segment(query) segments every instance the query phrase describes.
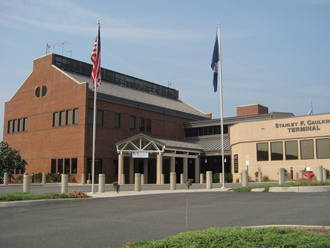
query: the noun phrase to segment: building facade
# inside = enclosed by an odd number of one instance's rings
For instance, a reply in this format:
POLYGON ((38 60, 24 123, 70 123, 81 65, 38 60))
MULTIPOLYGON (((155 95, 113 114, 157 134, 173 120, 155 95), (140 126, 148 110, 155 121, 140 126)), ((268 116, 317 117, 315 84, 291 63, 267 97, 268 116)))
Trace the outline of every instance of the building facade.
MULTIPOLYGON (((93 106, 94 96, 93 87, 90 77, 93 65, 54 54, 50 54, 34 60, 33 71, 11 99, 5 103, 5 112, 3 138, 11 146, 21 151, 21 156, 29 163, 25 171, 30 174, 42 172, 58 174, 64 173, 73 175, 71 180, 80 182, 80 175, 85 173, 87 180, 91 173, 92 146, 93 106)), ((102 173, 106 175, 106 182, 109 183, 118 180, 118 156, 115 144, 137 134, 142 133, 154 138, 183 141, 184 135, 183 122, 209 119, 208 116, 178 99, 178 91, 173 89, 139 79, 102 68, 102 85, 98 88, 97 101, 96 161, 95 166, 95 183, 98 179, 98 174, 102 173)), ((129 159, 125 159, 125 170, 128 170, 129 159)), ((127 180, 130 173, 126 172, 127 180)))

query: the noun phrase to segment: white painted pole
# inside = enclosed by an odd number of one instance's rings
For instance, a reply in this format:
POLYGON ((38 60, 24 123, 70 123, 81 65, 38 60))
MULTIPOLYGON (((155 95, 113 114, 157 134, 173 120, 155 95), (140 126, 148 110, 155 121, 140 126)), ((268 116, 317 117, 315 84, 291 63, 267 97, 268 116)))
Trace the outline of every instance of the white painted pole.
POLYGON ((221 52, 221 48, 220 29, 220 23, 217 30, 218 40, 219 58, 218 69, 220 89, 220 107, 221 125, 221 145, 222 163, 222 184, 223 184, 222 188, 225 188, 225 180, 224 161, 224 150, 223 131, 223 97, 222 78, 222 67, 221 52))

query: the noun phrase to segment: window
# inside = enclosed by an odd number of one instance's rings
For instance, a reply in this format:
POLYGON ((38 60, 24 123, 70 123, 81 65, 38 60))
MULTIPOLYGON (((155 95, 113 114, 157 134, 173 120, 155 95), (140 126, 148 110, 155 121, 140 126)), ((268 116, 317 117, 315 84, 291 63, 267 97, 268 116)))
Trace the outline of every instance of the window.
POLYGON ((56 174, 56 159, 52 159, 51 162, 51 173, 56 174))
MULTIPOLYGON (((103 123, 103 111, 99 110, 97 112, 97 125, 101 125, 102 127, 103 123)), ((93 117, 94 112, 93 109, 89 109, 88 116, 88 122, 89 124, 93 124, 93 120, 94 116, 93 117)))
POLYGON ((53 127, 59 126, 58 125, 58 112, 54 112, 53 115, 53 127))
POLYGON ((61 111, 60 113, 60 117, 59 124, 60 126, 64 126, 65 120, 65 111, 61 111))
POLYGON ((65 174, 69 174, 70 172, 70 159, 65 159, 65 174))
POLYGON ((73 124, 78 124, 79 116, 79 109, 74 109, 73 112, 73 124))
POLYGON ((17 131, 17 119, 16 119, 14 120, 13 121, 13 127, 12 131, 15 132, 17 131))
POLYGON ((298 145, 297 141, 286 141, 285 144, 285 154, 286 158, 284 159, 289 160, 298 160, 298 145))
POLYGON ((72 158, 71 161, 71 174, 77 174, 77 158, 72 158))
POLYGON ((323 159, 330 158, 330 147, 329 138, 324 138, 326 139, 316 139, 316 145, 317 159, 323 159))
POLYGON ((150 119, 146 119, 146 131, 147 133, 151 133, 151 120, 150 119))
POLYGON ((132 116, 130 118, 130 130, 135 130, 136 128, 136 117, 132 116))
POLYGON ((267 161, 269 160, 268 149, 268 143, 257 143, 257 161, 267 161))
POLYGON ((103 111, 98 110, 97 113, 97 125, 103 126, 103 111))
POLYGON ((27 131, 27 125, 28 121, 27 123, 28 119, 27 117, 25 118, 23 118, 23 131, 27 131))
POLYGON ((47 93, 47 88, 44 84, 42 87, 42 97, 46 95, 47 93))
POLYGON ((120 114, 115 113, 114 116, 114 127, 116 128, 120 128, 120 114))
POLYGON ((58 159, 58 173, 62 174, 63 172, 63 159, 58 159))
POLYGON ((271 160, 283 160, 283 143, 281 142, 272 142, 270 143, 271 151, 271 160))
POLYGON ((19 119, 18 120, 18 132, 24 131, 23 130, 23 119, 21 118, 19 119))
POLYGON ((36 97, 40 97, 40 87, 37 87, 35 91, 35 93, 36 97))
POLYGON ((72 123, 72 110, 67 110, 66 113, 66 125, 71 125, 72 123))
POLYGON ((12 131, 12 120, 9 120, 8 123, 8 131, 6 132, 11 133, 12 131))
POLYGON ((300 140, 300 147, 301 159, 314 159, 314 149, 313 140, 300 140))
POLYGON ((141 118, 140 119, 140 126, 139 124, 140 128, 140 132, 144 132, 145 130, 145 119, 141 118))

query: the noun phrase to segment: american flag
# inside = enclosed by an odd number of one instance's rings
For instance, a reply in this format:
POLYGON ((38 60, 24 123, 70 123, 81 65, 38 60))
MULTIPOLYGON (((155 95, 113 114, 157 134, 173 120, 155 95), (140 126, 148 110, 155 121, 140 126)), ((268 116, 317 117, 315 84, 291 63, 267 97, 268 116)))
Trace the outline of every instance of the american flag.
POLYGON ((101 50, 100 33, 100 25, 98 22, 98 29, 97 34, 93 48, 92 54, 91 56, 91 60, 93 64, 92 74, 91 77, 93 84, 93 89, 101 85, 101 58, 100 54, 101 50), (96 87, 95 85, 96 83, 96 87))

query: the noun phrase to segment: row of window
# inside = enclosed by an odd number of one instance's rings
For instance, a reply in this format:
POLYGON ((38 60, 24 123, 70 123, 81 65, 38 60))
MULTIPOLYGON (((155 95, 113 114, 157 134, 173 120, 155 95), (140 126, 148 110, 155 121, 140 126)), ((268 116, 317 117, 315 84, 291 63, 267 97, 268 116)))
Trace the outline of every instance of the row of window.
MULTIPOLYGON (((283 160, 285 155, 285 160, 298 160, 300 156, 300 160, 310 159, 314 159, 314 139, 305 139, 301 140, 284 141, 284 150, 282 141, 276 142, 270 142, 270 146, 268 142, 262 143, 257 143, 257 161, 269 161, 269 153, 270 155, 270 160, 273 161, 279 160, 283 160), (297 148, 299 143, 299 149, 297 148), (268 152, 270 147, 270 153, 268 152)), ((322 139, 315 139, 316 153, 316 159, 326 159, 330 158, 330 138, 326 138, 322 139)))
POLYGON ((23 118, 22 118, 11 120, 8 121, 8 128, 7 133, 12 133, 24 131, 27 131, 27 117, 23 118))
MULTIPOLYGON (((185 129, 185 137, 195 137, 199 136, 210 135, 221 134, 221 129, 219 125, 215 126, 202 127, 194 128, 189 128, 185 129)), ((223 126, 224 134, 226 134, 228 133, 228 125, 225 125, 223 126)))
POLYGON ((65 110, 53 113, 53 127, 68 125, 74 124, 78 124, 79 116, 79 109, 77 108, 78 109, 73 109, 65 110))
MULTIPOLYGON (((151 133, 151 119, 140 118, 139 121, 139 130, 140 132, 144 132, 151 133)), ((97 125, 103 126, 104 112, 100 110, 97 110, 97 112, 96 121, 97 125)), ((117 113, 114 113, 114 128, 118 128, 118 130, 121 126, 121 114, 117 113)), ((130 116, 130 130, 134 131, 135 129, 136 131, 136 117, 134 116, 130 116)), ((93 109, 89 109, 88 116, 88 124, 93 124, 93 120, 94 116, 93 117, 94 112, 93 109)))
POLYGON ((51 173, 55 174, 59 173, 60 174, 77 174, 77 158, 64 158, 66 159, 60 158, 62 159, 52 159, 51 162, 51 173))

